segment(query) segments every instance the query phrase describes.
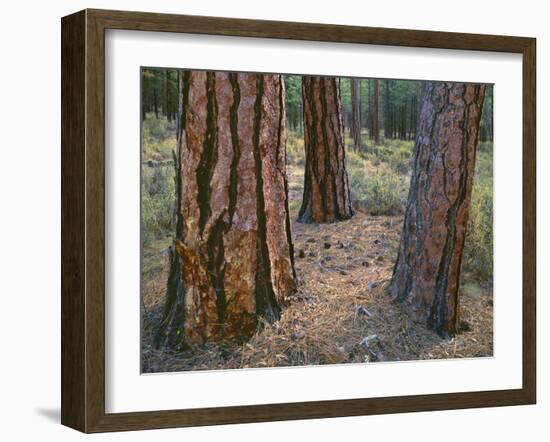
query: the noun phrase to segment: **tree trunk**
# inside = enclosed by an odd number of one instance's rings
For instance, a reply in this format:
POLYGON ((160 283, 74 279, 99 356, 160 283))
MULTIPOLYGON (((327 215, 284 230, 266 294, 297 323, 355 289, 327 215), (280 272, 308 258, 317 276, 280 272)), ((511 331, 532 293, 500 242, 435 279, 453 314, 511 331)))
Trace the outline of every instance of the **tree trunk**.
POLYGON ((156 119, 160 118, 159 117, 158 110, 158 99, 156 86, 153 90, 154 94, 154 110, 156 119))
POLYGON ((415 104, 415 97, 411 95, 410 100, 411 103, 410 108, 409 121, 408 134, 407 138, 408 140, 412 140, 414 136, 414 130, 415 124, 414 120, 415 104))
POLYGON ((374 82, 373 103, 373 134, 374 144, 376 145, 380 144, 380 139, 379 116, 379 80, 375 78, 374 82))
MULTIPOLYGON (((146 117, 146 106, 144 98, 143 100, 143 96, 142 94, 141 103, 141 118, 142 122, 145 121, 146 117)), ((143 95, 143 92, 142 93, 143 95)))
POLYGON ((373 139, 373 132, 372 113, 373 115, 372 108, 372 101, 371 84, 372 80, 369 79, 367 85, 368 83, 368 96, 367 100, 368 100, 367 120, 367 124, 369 136, 369 139, 373 139))
POLYGON ((456 83, 426 82, 423 93, 410 188, 398 255, 390 286, 390 293, 394 300, 399 302, 414 320, 426 322, 428 327, 444 337, 456 334, 459 314, 459 303, 458 299, 459 277, 473 180, 480 119, 485 90, 483 85, 456 83))
POLYGON ((408 129, 407 127, 408 121, 407 117, 409 110, 408 100, 405 100, 403 106, 403 140, 407 140, 408 132, 407 134, 408 129))
POLYGON ((298 222, 313 223, 334 222, 351 218, 352 213, 347 173, 345 166, 345 151, 343 137, 343 128, 339 84, 336 78, 324 77, 304 76, 302 80, 302 86, 304 113, 304 133, 306 164, 305 169, 303 201, 298 218, 298 222))
POLYGON ((165 96, 164 105, 164 112, 166 115, 168 121, 171 121, 170 110, 170 106, 169 85, 169 70, 167 69, 165 70, 164 87, 165 96))
POLYGON ((360 105, 359 84, 359 80, 352 78, 350 81, 351 90, 352 112, 352 122, 351 129, 352 135, 354 142, 354 148, 357 152, 362 150, 361 131, 361 112, 360 105))
POLYGON ((260 316, 270 321, 278 319, 281 305, 295 289, 295 278, 288 206, 288 194, 285 169, 284 83, 280 75, 237 74, 192 71, 185 72, 180 100, 185 126, 178 141, 176 234, 167 287, 165 317, 156 338, 158 347, 180 349, 206 341, 234 338, 242 341, 256 332, 260 316))
POLYGON ((385 80, 385 94, 384 117, 384 135, 386 139, 391 138, 391 99, 390 84, 390 80, 385 80))

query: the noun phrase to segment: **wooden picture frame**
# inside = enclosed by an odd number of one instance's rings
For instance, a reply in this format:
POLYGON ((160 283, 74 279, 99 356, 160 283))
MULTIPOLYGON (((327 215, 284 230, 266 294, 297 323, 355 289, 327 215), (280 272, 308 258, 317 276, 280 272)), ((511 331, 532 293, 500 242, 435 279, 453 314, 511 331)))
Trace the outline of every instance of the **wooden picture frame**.
POLYGON ((536 40, 532 38, 299 23, 100 10, 84 10, 62 19, 62 340, 62 424, 84 432, 99 432, 300 419, 530 404, 536 401, 536 143, 536 40), (523 380, 521 389, 484 391, 257 405, 109 414, 105 412, 105 162, 105 29, 152 31, 281 39, 500 52, 521 54, 523 67, 523 321, 523 380))

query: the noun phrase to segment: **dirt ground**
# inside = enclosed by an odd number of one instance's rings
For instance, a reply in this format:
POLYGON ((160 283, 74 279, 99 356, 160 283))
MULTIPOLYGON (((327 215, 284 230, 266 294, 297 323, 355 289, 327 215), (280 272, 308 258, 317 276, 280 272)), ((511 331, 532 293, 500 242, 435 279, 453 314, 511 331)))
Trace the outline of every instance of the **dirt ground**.
POLYGON ((249 342, 242 344, 232 342, 212 343, 181 353, 162 352, 152 346, 154 334, 162 317, 168 266, 168 248, 171 242, 170 238, 156 242, 153 247, 144 250, 142 273, 142 372, 158 372, 353 363, 366 363, 447 358, 489 357, 493 355, 493 296, 491 287, 481 285, 468 275, 462 275, 460 294, 461 318, 461 332, 453 339, 445 340, 425 328, 424 324, 412 323, 389 298, 387 288, 392 272, 402 226, 402 217, 371 216, 358 210, 350 220, 332 224, 300 224, 295 221, 301 198, 301 170, 291 165, 288 170, 295 263, 300 288, 283 309, 281 319, 273 324, 264 324, 249 342))

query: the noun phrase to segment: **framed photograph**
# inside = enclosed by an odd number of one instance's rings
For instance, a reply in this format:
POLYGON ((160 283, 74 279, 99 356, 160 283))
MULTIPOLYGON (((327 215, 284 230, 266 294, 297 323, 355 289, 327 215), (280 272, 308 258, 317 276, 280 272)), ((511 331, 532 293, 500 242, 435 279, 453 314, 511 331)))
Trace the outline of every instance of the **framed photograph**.
POLYGON ((84 432, 97 432, 532 404, 536 401, 535 288, 536 275, 535 38, 96 10, 86 10, 62 18, 62 423, 84 432))

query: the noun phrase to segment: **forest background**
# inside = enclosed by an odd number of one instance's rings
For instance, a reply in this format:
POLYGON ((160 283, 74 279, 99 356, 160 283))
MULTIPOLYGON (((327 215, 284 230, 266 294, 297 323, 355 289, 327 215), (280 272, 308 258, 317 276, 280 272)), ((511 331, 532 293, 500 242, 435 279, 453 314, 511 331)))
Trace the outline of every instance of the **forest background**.
MULTIPOLYGON (((460 345, 443 341, 415 327, 396 313, 391 305, 378 305, 384 314, 373 327, 357 326, 357 305, 346 306, 347 312, 335 311, 335 303, 346 304, 343 300, 328 296, 323 309, 316 312, 317 317, 342 318, 337 327, 346 328, 352 315, 354 333, 343 333, 329 346, 319 345, 329 335, 334 336, 334 331, 328 330, 328 335, 319 327, 296 325, 301 322, 311 323, 308 312, 298 311, 287 314, 291 323, 285 330, 291 343, 284 342, 272 361, 265 357, 263 347, 274 348, 272 336, 254 340, 239 349, 209 343, 201 352, 181 355, 158 351, 152 343, 155 330, 161 320, 165 294, 169 251, 173 241, 174 223, 176 127, 178 123, 178 70, 147 68, 142 70, 142 191, 141 195, 142 243, 143 370, 156 372, 187 369, 316 364, 366 361, 485 356, 492 356, 493 184, 493 87, 488 85, 481 121, 474 182, 461 277, 461 288, 466 319, 460 323, 467 335, 459 337, 460 345), (377 336, 377 348, 362 348, 358 343, 367 336, 377 336), (396 343, 383 349, 379 336, 396 343)), ((316 272, 330 272, 331 283, 337 292, 348 291, 350 285, 362 285, 360 278, 353 278, 355 265, 368 266, 376 275, 376 280, 363 281, 370 291, 391 275, 409 188, 412 155, 418 119, 418 105, 424 84, 419 81, 388 79, 340 79, 347 169, 352 205, 357 215, 338 229, 309 227, 295 222, 302 202, 305 163, 303 121, 302 76, 285 74, 286 152, 289 205, 295 251, 298 269, 305 279, 317 279, 316 272), (332 243, 344 244, 343 229, 350 233, 363 231, 368 222, 377 229, 375 235, 359 239, 356 256, 346 248, 346 254, 315 248, 313 243, 317 240, 326 246, 332 243), (376 250, 373 255, 364 251, 374 246, 376 250), (354 127, 359 127, 359 133, 353 133, 354 127)), ((326 286, 310 286, 308 291, 327 293, 326 286)), ((370 310, 383 299, 377 297, 369 300, 370 310)))

